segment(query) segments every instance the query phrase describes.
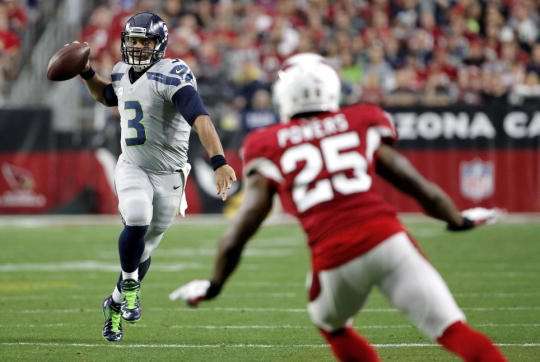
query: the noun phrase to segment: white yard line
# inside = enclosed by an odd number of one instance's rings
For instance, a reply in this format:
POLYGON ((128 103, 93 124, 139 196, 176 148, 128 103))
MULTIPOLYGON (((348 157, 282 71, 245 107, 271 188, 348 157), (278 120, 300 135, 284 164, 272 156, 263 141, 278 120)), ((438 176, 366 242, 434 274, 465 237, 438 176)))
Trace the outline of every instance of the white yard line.
MULTIPOLYGON (((171 325, 167 328, 184 329, 313 329, 315 326, 268 325, 228 325, 224 326, 208 325, 195 326, 187 325, 171 325)), ((58 324, 34 324, 0 325, 0 328, 23 328, 62 327, 78 327, 91 326, 94 324, 69 324, 62 323, 58 324)), ((473 324, 472 327, 479 328, 479 327, 486 328, 492 327, 495 328, 528 328, 530 327, 535 328, 540 327, 540 324, 473 324)), ((354 328, 362 330, 367 329, 401 329, 416 328, 412 325, 355 325, 354 328)), ((129 327, 146 328, 149 326, 148 325, 140 324, 136 324, 129 327)))
MULTIPOLYGON (((0 227, 13 227, 28 228, 47 227, 97 225, 109 225, 123 227, 120 217, 116 215, 25 215, 21 216, 15 215, 7 215, 5 216, 0 216, 0 227)), ((177 217, 173 222, 174 225, 203 226, 206 228, 211 227, 221 227, 229 224, 230 218, 223 215, 189 215, 185 217, 177 217)), ((540 223, 540 213, 508 213, 497 223, 502 224, 521 224, 540 223)), ((431 224, 431 228, 435 227, 439 227, 444 231, 444 224, 419 213, 400 213, 399 216, 404 222, 410 224, 413 229, 417 223, 427 224, 431 224)), ((275 214, 264 220, 264 225, 298 225, 298 221, 294 217, 284 214, 275 214)))
MULTIPOLYGON (((539 297, 540 293, 453 293, 453 296, 457 298, 475 298, 479 297, 488 298, 498 298, 531 297, 539 297)), ((279 298, 285 297, 290 298, 297 297, 299 293, 265 293, 262 292, 258 293, 227 293, 219 297, 222 298, 254 297, 279 298)), ((10 301, 11 300, 22 300, 26 301, 37 300, 44 300, 57 299, 57 296, 47 295, 49 296, 0 296, 0 300, 10 301)), ((96 293, 92 293, 92 297, 81 295, 76 295, 61 297, 64 299, 93 299, 96 293)), ((156 287, 156 284, 151 285, 156 287)))
MULTIPOLYGON (((7 273, 13 273, 29 271, 50 272, 75 271, 85 271, 108 272, 119 270, 118 262, 109 260, 74 260, 72 261, 41 263, 12 263, 0 264, 0 272, 7 273)), ((494 283, 502 285, 507 283, 526 282, 530 281, 516 281, 510 279, 530 279, 539 277, 536 269, 540 269, 539 264, 522 265, 534 271, 520 271, 512 270, 516 265, 510 265, 510 271, 500 267, 490 269, 464 272, 456 271, 451 271, 444 273, 447 277, 464 280, 468 283, 494 283)), ((164 263, 156 263, 152 267, 152 272, 162 272, 166 273, 190 269, 194 270, 203 269, 210 269, 212 265, 210 262, 173 262, 169 261, 164 263)), ((252 248, 245 253, 248 258, 273 258, 291 255, 295 252, 290 248, 252 248)), ((289 282, 285 283, 269 282, 236 282, 232 281, 231 285, 252 287, 257 286, 281 286, 286 285, 303 286, 303 282, 289 282)), ((184 257, 197 254, 204 255, 202 251, 192 248, 176 249, 173 254, 182 254, 178 250, 185 252, 184 257)), ((260 265, 248 261, 243 264, 243 269, 261 269, 260 265)), ((169 250, 163 250, 162 255, 172 256, 169 250)), ((211 253, 215 254, 213 248, 211 253)))
MULTIPOLYGON (((211 348, 312 348, 316 347, 321 348, 327 348, 329 347, 325 344, 282 345, 262 344, 218 344, 200 345, 178 344, 112 344, 108 343, 98 344, 74 343, 45 343, 23 342, 12 343, 6 342, 0 342, 0 346, 31 346, 54 347, 93 347, 116 348, 194 348, 198 349, 211 348)), ((435 347, 440 348, 438 344, 422 343, 401 343, 399 344, 372 344, 377 348, 399 348, 422 347, 435 347)), ((497 346, 520 347, 540 347, 540 343, 504 344, 496 344, 497 346)))
MULTIPOLYGON (((194 308, 181 307, 177 308, 147 308, 152 311, 184 311, 199 312, 203 311, 236 312, 270 312, 293 313, 307 313, 306 308, 240 308, 234 307, 194 308)), ((23 314, 42 313, 69 313, 92 312, 96 312, 101 311, 101 309, 89 308, 79 308, 77 309, 52 309, 48 310, 38 309, 24 310, 4 309, 0 310, 0 313, 19 313, 23 314)), ((461 308, 462 310, 467 311, 489 312, 494 311, 540 311, 540 307, 497 307, 493 308, 475 307, 470 307, 468 308, 461 308)), ((399 312, 398 310, 391 308, 374 308, 370 309, 362 309, 361 313, 392 313, 399 312)))
POLYGON ((455 297, 472 297, 477 298, 475 297, 494 298, 501 298, 524 297, 536 297, 540 296, 540 293, 453 293, 454 298, 455 297))

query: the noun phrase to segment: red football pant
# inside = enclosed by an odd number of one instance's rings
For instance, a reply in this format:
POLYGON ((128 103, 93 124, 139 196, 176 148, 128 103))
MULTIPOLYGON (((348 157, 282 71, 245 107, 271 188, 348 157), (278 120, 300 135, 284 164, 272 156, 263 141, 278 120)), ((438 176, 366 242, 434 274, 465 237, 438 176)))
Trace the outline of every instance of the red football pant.
POLYGON ((342 362, 381 362, 376 352, 367 340, 366 340, 350 327, 330 333, 320 329, 321 332, 330 345, 333 352, 337 359, 342 362))
POLYGON ((448 350, 459 356, 466 362, 508 362, 502 354, 489 338, 479 332, 472 329, 465 323, 458 321, 446 329, 441 337, 436 340, 448 350))

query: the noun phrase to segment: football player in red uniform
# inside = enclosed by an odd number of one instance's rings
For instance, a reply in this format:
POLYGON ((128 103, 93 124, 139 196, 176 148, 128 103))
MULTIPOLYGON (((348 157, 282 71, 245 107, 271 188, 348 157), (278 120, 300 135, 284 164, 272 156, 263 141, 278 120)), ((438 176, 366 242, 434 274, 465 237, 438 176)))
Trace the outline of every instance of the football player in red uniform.
POLYGON ((286 61, 272 90, 282 123, 251 132, 244 142, 244 167, 246 190, 242 206, 220 241, 213 277, 209 280, 194 280, 171 293, 170 300, 181 298, 192 306, 215 297, 238 264, 244 246, 259 227, 271 209, 274 194, 278 193, 285 211, 297 217, 307 235, 312 261, 312 271, 308 310, 312 320, 327 341, 339 361, 380 361, 371 345, 351 327, 353 318, 363 306, 372 287, 377 285, 388 300, 428 336, 466 361, 498 362, 506 360, 489 338, 470 328, 443 279, 423 255, 418 246, 398 219, 394 207, 385 201, 377 191, 375 180, 377 173, 400 190, 416 199, 428 215, 446 222, 449 230, 465 230, 494 221, 497 211, 478 208, 460 213, 449 196, 436 185, 423 178, 407 160, 391 148, 398 138, 391 118, 375 105, 354 105, 339 109, 340 83, 338 74, 322 57, 312 54, 299 54, 286 61))

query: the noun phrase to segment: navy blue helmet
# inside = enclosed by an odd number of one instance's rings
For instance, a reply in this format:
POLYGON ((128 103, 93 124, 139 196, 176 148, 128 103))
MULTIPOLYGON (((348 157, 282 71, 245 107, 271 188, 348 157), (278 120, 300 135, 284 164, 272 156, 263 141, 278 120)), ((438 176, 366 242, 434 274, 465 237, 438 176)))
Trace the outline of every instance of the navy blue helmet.
POLYGON ((168 30, 164 21, 158 16, 152 13, 144 12, 135 15, 128 20, 121 34, 121 47, 122 61, 127 64, 133 65, 136 70, 140 71, 145 69, 164 58, 168 40, 168 30), (134 38, 151 39, 155 41, 155 46, 153 48, 138 48, 133 45, 134 38))

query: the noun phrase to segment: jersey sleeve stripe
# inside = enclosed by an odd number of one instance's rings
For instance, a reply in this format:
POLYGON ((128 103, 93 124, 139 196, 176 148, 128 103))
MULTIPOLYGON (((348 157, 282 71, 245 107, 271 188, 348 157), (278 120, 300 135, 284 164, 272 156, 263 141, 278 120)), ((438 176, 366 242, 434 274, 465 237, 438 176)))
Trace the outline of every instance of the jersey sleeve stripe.
POLYGON ((372 127, 369 129, 374 129, 378 134, 383 142, 391 146, 392 146, 396 143, 398 139, 398 135, 395 129, 387 126, 374 126, 376 127, 372 127))
POLYGON ((377 127, 372 127, 380 134, 381 138, 393 137, 397 136, 396 135, 395 129, 392 129, 388 127, 382 126, 375 126, 377 127))
POLYGON ((175 77, 169 77, 163 74, 159 73, 151 72, 147 72, 147 78, 150 80, 156 81, 163 84, 168 85, 178 86, 181 84, 181 80, 179 78, 175 77))
POLYGON ((253 172, 258 172, 263 176, 274 181, 279 183, 283 183, 284 179, 277 165, 268 159, 264 158, 255 158, 248 163, 244 168, 245 175, 248 175, 253 172))
POLYGON ((121 80, 121 79, 125 73, 112 73, 111 75, 111 79, 114 83, 114 81, 118 81, 121 80))
POLYGON ((388 120, 391 127, 395 132, 395 124, 393 118, 393 116, 389 113, 385 111, 383 113, 384 115, 387 119, 388 120))

